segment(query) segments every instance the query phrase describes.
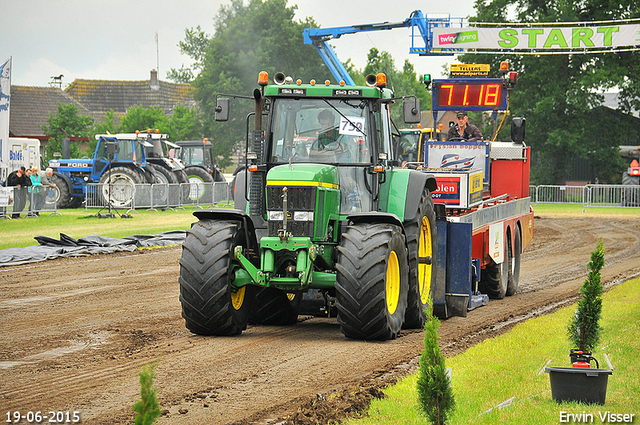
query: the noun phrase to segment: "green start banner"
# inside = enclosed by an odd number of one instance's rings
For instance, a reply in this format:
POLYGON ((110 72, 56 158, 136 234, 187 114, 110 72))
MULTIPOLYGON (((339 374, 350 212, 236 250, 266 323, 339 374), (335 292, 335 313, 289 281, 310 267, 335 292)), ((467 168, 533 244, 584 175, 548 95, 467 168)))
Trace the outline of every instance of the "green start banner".
POLYGON ((433 28, 433 49, 453 49, 526 50, 560 50, 569 51, 603 49, 612 49, 630 46, 640 46, 640 24, 589 26, 535 26, 521 26, 494 28, 471 27, 463 28, 433 28))

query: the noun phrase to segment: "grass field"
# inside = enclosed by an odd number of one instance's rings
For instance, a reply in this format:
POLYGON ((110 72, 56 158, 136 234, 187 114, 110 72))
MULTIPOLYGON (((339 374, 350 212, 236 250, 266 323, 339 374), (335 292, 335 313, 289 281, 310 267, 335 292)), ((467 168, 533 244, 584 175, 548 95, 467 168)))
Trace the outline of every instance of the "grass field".
MULTIPOLYGON (((608 423, 600 420, 600 414, 635 414, 633 423, 640 423, 640 374, 637 370, 638 358, 637 343, 640 339, 640 278, 620 285, 603 295, 602 335, 601 342, 593 355, 599 360, 601 368, 608 368, 603 354, 608 353, 615 371, 609 378, 605 406, 577 403, 557 403, 552 400, 548 373, 539 373, 550 359, 549 366, 570 367, 569 354, 570 345, 565 335, 566 325, 577 306, 566 307, 552 314, 529 320, 514 327, 510 332, 472 347, 464 353, 446 360, 446 366, 452 369, 452 385, 456 402, 456 409, 449 425, 476 424, 505 424, 544 425, 561 423, 561 414, 592 414, 594 423, 608 423), (503 402, 506 406, 497 408, 503 402)), ((416 379, 415 373, 385 391, 387 398, 373 401, 366 418, 348 421, 349 425, 365 425, 426 424, 426 419, 420 415, 417 402, 416 379)))
POLYGON ((59 211, 61 215, 50 215, 44 212, 38 217, 11 219, 0 220, 0 249, 22 247, 37 245, 33 237, 39 235, 59 238, 59 233, 64 233, 76 239, 82 237, 94 234, 112 237, 123 237, 138 234, 155 234, 175 230, 187 230, 197 219, 192 215, 195 209, 191 207, 183 210, 150 211, 142 210, 130 213, 131 218, 97 218, 97 210, 71 209, 64 209, 59 211))
POLYGON ((605 207, 587 207, 584 212, 581 204, 540 203, 533 205, 533 207, 536 215, 555 215, 588 216, 617 216, 640 217, 640 208, 605 207))

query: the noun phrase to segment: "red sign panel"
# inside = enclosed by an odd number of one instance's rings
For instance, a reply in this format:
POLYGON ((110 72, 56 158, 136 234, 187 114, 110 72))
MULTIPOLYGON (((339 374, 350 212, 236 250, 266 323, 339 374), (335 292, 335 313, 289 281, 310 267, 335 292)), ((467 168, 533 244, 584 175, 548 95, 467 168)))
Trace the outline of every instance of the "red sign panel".
POLYGON ((436 176, 437 188, 432 194, 433 202, 456 204, 460 204, 460 193, 461 177, 454 176, 440 177, 436 176))

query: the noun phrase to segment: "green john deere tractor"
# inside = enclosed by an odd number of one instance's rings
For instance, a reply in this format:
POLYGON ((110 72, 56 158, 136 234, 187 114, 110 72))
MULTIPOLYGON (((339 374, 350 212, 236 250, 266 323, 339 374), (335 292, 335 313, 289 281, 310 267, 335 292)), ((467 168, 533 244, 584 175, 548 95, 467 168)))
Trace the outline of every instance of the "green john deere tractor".
MULTIPOLYGON (((436 189, 435 177, 418 171, 400 168, 397 157, 399 133, 390 117, 390 105, 397 100, 386 87, 383 74, 367 79, 368 86, 321 85, 293 83, 281 73, 275 74, 275 84, 268 85, 266 73, 260 73, 259 88, 254 91, 255 111, 246 118, 254 121, 254 129, 248 137, 245 169, 237 175, 235 187, 235 209, 199 210, 193 213, 198 219, 187 234, 180 262, 180 300, 187 329, 199 335, 238 335, 250 324, 293 325, 309 301, 308 293, 320 294, 327 312, 336 311, 341 330, 348 338, 385 340, 395 338, 402 328, 422 328, 436 275, 436 216, 430 192, 436 189)), ((403 99, 404 122, 415 123, 420 121, 420 102, 413 97, 403 99)), ((217 98, 216 119, 224 122, 229 117, 229 98, 217 98)))

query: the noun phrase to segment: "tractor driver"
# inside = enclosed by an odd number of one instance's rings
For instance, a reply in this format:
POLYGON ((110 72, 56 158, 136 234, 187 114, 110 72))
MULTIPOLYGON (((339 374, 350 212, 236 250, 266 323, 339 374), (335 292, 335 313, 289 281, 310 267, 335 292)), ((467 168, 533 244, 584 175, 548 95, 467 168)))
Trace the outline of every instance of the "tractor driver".
POLYGON ((351 162, 351 153, 343 142, 348 138, 340 133, 338 127, 335 123, 335 115, 328 109, 324 109, 318 115, 318 121, 321 126, 321 130, 318 134, 317 140, 313 144, 309 153, 310 158, 314 158, 318 160, 329 162, 351 162))
POLYGON ((457 124, 450 127, 446 139, 447 141, 456 140, 461 140, 475 141, 482 140, 483 136, 479 129, 474 125, 468 123, 469 118, 466 111, 458 111, 456 115, 457 119, 457 124))
POLYGON ((338 128, 335 124, 335 117, 333 113, 327 109, 323 109, 318 115, 318 121, 321 126, 321 130, 318 135, 317 142, 317 149, 324 149, 328 145, 337 141, 339 134, 338 128))

